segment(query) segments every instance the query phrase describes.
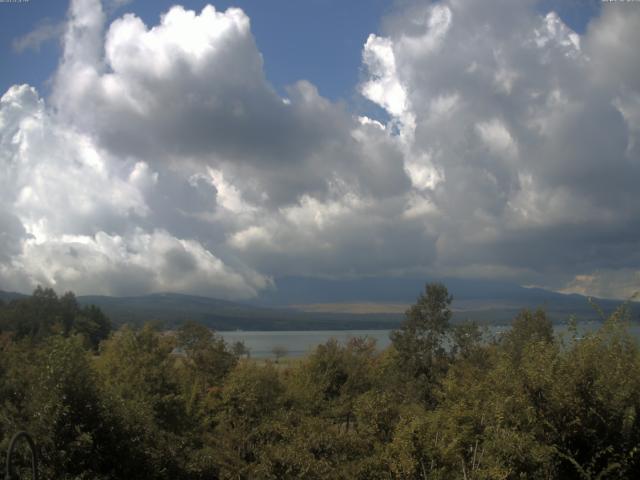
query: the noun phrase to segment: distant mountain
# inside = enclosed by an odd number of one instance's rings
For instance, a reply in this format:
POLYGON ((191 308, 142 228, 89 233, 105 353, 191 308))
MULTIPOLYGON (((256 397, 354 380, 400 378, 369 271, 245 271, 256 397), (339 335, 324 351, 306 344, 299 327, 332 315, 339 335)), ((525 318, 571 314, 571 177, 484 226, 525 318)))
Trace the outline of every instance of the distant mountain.
POLYGON ((425 283, 435 281, 445 284, 455 300, 465 301, 474 300, 511 300, 519 302, 542 302, 546 301, 563 302, 580 301, 587 298, 579 295, 567 295, 538 288, 526 288, 516 284, 490 280, 473 280, 449 278, 438 279, 379 277, 348 279, 330 279, 290 276, 275 279, 276 289, 264 291, 251 303, 258 305, 286 305, 320 303, 361 302, 396 303, 413 303, 419 294, 423 292, 425 283))
MULTIPOLYGON (((169 293, 160 293, 140 296, 122 297, 91 295, 76 297, 80 305, 97 305, 113 321, 116 326, 124 324, 141 325, 147 322, 154 322, 166 329, 176 328, 186 321, 195 321, 217 330, 316 330, 387 329, 397 327, 401 319, 399 314, 369 314, 363 315, 343 313, 306 313, 294 309, 261 307, 207 297, 169 293)), ((5 302, 28 297, 24 294, 0 291, 0 299, 5 302)))
POLYGON ((28 295, 23 294, 15 292, 7 292, 0 290, 0 300, 5 301, 3 302, 8 302, 12 300, 23 298, 27 297, 28 295))
MULTIPOLYGON (((376 277, 372 278, 339 280, 299 277, 283 277, 275 280, 278 289, 264 292, 251 303, 255 305, 268 306, 295 306, 301 310, 330 311, 333 304, 336 310, 350 310, 339 304, 359 305, 372 303, 390 305, 389 311, 397 311, 398 304, 411 305, 423 291, 426 282, 439 281, 445 284, 453 297, 454 319, 470 319, 485 323, 507 323, 522 309, 544 308, 554 321, 565 321, 571 314, 582 320, 599 319, 599 314, 589 302, 589 298, 576 294, 563 294, 539 288, 527 288, 511 283, 489 280, 470 280, 449 278, 433 279, 376 277)), ((612 312, 624 302, 619 300, 593 299, 606 315, 612 312)), ((640 313, 640 304, 633 302, 631 306, 633 319, 638 320, 640 313)))
POLYGON ((117 324, 141 324, 148 321, 157 322, 165 328, 174 328, 186 321, 196 321, 217 330, 329 330, 352 329, 380 329, 395 328, 401 319, 399 314, 379 314, 371 315, 320 313, 305 313, 294 309, 261 307, 206 297, 169 293, 163 293, 131 297, 79 296, 78 301, 82 304, 92 304, 99 307, 117 324))
MULTIPOLYGON (((277 289, 263 293, 253 301, 241 303, 199 296, 165 293, 126 297, 96 296, 79 296, 78 300, 82 305, 93 304, 99 306, 117 325, 126 323, 140 325, 148 321, 157 322, 165 328, 171 329, 188 320, 199 322, 217 330, 308 330, 385 329, 397 327, 402 319, 405 308, 412 304, 424 289, 425 279, 397 278, 376 278, 345 280, 335 280, 299 277, 276 278, 277 289)), ((503 282, 453 279, 441 279, 453 296, 454 321, 473 320, 482 323, 509 323, 518 312, 525 308, 534 309, 540 307, 545 309, 554 322, 564 322, 573 314, 579 320, 599 320, 599 315, 586 297, 574 294, 566 295, 537 288, 527 288, 503 282)), ((595 303, 608 315, 621 305, 622 301, 597 299, 595 303)), ((26 295, 0 291, 0 299, 6 302, 26 295)), ((634 321, 640 320, 640 303, 631 303, 631 316, 634 321)))

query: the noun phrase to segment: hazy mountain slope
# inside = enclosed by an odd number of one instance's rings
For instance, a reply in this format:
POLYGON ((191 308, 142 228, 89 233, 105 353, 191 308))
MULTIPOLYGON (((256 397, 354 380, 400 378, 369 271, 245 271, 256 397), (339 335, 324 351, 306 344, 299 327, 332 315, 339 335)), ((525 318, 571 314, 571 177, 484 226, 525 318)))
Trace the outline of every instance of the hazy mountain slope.
POLYGON ((23 298, 27 296, 23 294, 15 292, 8 292, 0 290, 0 300, 5 301, 3 302, 8 302, 12 300, 23 298))
MULTIPOLYGON (((563 294, 538 288, 527 288, 511 283, 488 280, 468 280, 446 278, 437 280, 445 284, 454 298, 453 307, 457 319, 467 318, 482 322, 508 323, 516 313, 524 308, 534 309, 540 307, 544 308, 555 321, 564 321, 572 314, 583 320, 598 318, 598 314, 589 302, 587 297, 575 294, 563 294)), ((397 304, 411 305, 424 289, 425 279, 409 278, 374 278, 338 280, 298 277, 286 277, 275 279, 279 289, 262 293, 253 303, 257 305, 294 305, 302 310, 329 311, 335 303, 335 311, 343 311, 351 309, 340 304, 355 305, 373 303, 390 305, 388 311, 397 311, 397 304)), ((593 299, 607 315, 624 302, 619 300, 593 299)), ((632 303, 633 316, 636 320, 640 311, 640 304, 632 303)))
MULTIPOLYGON (((199 296, 168 293, 126 297, 117 297, 90 295, 77 297, 80 303, 98 305, 117 325, 127 323, 140 325, 148 321, 157 322, 166 328, 174 328, 185 321, 191 320, 199 322, 218 330, 311 330, 395 328, 403 317, 403 307, 412 304, 423 289, 425 281, 417 279, 374 278, 351 280, 333 280, 295 277, 277 279, 277 289, 264 293, 252 302, 234 302, 199 296)), ((599 316, 586 297, 578 295, 565 295, 537 288, 527 288, 502 282, 452 279, 442 279, 454 297, 453 308, 455 321, 470 319, 483 323, 509 323, 522 308, 544 308, 555 322, 564 322, 573 314, 580 320, 597 320, 599 316)), ((620 305, 622 301, 597 299, 597 303, 607 315, 620 305)), ((0 299, 7 301, 25 296, 18 293, 0 291, 0 299)), ((640 304, 632 303, 632 318, 637 321, 640 316, 640 304)))
POLYGON ((327 329, 361 329, 394 328, 402 317, 397 315, 312 314, 289 309, 263 308, 245 304, 198 296, 165 293, 133 297, 83 296, 77 297, 81 303, 98 305, 116 324, 126 323, 139 324, 148 321, 157 321, 167 328, 173 328, 185 321, 190 320, 205 324, 217 330, 304 330, 327 329))
POLYGON ((424 288, 425 283, 431 281, 439 281, 445 284, 456 301, 476 300, 489 301, 493 300, 523 302, 537 302, 552 301, 556 303, 571 304, 586 298, 579 295, 566 295, 538 288, 526 288, 515 284, 490 280, 466 280, 449 278, 437 279, 376 277, 340 280, 304 277, 281 277, 276 279, 277 289, 262 292, 252 303, 266 305, 285 305, 314 303, 367 302, 390 303, 413 303, 424 288))

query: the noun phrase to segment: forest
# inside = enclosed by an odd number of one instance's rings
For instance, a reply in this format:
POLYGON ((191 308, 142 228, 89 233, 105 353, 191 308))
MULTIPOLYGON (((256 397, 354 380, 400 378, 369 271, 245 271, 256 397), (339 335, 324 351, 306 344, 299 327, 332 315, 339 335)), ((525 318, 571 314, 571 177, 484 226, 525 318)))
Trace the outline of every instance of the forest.
MULTIPOLYGON (((475 324, 451 322, 452 298, 444 284, 430 283, 405 315, 402 325, 391 333, 392 346, 382 351, 368 338, 357 338, 344 345, 330 340, 302 358, 276 361, 251 359, 240 345, 227 345, 218 334, 197 323, 185 323, 172 335, 153 325, 114 328, 98 307, 80 307, 72 292, 59 296, 51 289, 38 288, 31 297, 0 303, 0 448, 5 452, 12 434, 26 430, 36 442, 41 479, 468 479, 579 479, 640 478, 640 355, 637 342, 627 331, 628 319, 625 304, 608 317, 597 332, 581 335, 574 323, 566 336, 556 336, 544 310, 521 311, 505 334, 493 338, 475 324)), ((26 462, 26 449, 18 451, 16 463, 26 462)))

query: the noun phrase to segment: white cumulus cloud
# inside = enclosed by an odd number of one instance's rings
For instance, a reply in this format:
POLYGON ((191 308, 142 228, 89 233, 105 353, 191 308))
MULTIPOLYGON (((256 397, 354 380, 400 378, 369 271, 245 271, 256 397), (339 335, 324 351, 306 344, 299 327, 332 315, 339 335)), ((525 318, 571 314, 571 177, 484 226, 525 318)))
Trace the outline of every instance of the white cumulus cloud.
POLYGON ((27 85, 15 85, 2 95, 0 110, 0 288, 27 290, 40 283, 85 293, 180 291, 235 298, 253 297, 282 275, 358 276, 411 274, 497 277, 571 290, 625 296, 637 283, 640 200, 636 192, 640 177, 640 61, 634 48, 640 40, 640 10, 621 4, 605 5, 583 34, 575 33, 555 12, 539 12, 535 2, 452 0, 403 2, 385 23, 385 31, 370 34, 362 50, 363 79, 354 89, 386 111, 387 119, 358 116, 345 104, 324 99, 310 80, 293 83, 283 99, 267 80, 248 16, 238 8, 220 10, 208 5, 198 12, 176 5, 162 15, 157 25, 146 25, 136 14, 124 13, 108 24, 106 10, 127 8, 124 1, 72 0, 64 31, 63 50, 48 99, 27 85), (597 278, 615 279, 615 291, 605 291, 597 278))

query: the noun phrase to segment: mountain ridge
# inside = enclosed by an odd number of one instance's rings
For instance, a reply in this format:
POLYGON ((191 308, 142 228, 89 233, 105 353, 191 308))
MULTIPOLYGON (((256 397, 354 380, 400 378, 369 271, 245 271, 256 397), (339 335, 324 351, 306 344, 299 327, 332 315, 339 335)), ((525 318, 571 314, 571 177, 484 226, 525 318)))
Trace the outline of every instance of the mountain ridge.
MULTIPOLYGON (((279 291, 264 293, 256 299, 240 302, 198 295, 165 292, 128 296, 80 295, 76 297, 81 305, 93 304, 99 307, 118 325, 127 323, 139 325, 147 321, 155 322, 167 329, 175 328, 185 321, 192 320, 219 330, 321 330, 397 328, 403 317, 403 305, 410 306, 424 288, 424 282, 417 279, 396 279, 332 280, 298 277, 288 277, 278 281, 279 291)), ((503 282, 450 279, 442 279, 454 298, 452 305, 454 321, 471 320, 486 324, 507 324, 522 309, 544 308, 554 322, 564 322, 573 314, 579 320, 598 320, 598 313, 590 303, 589 298, 578 294, 565 294, 538 288, 523 287, 503 282)), ((592 299, 608 315, 624 302, 610 299, 592 299)), ((27 297, 22 293, 0 291, 0 299, 7 301, 27 297)), ((631 319, 638 320, 640 312, 640 303, 630 302, 631 319)))

